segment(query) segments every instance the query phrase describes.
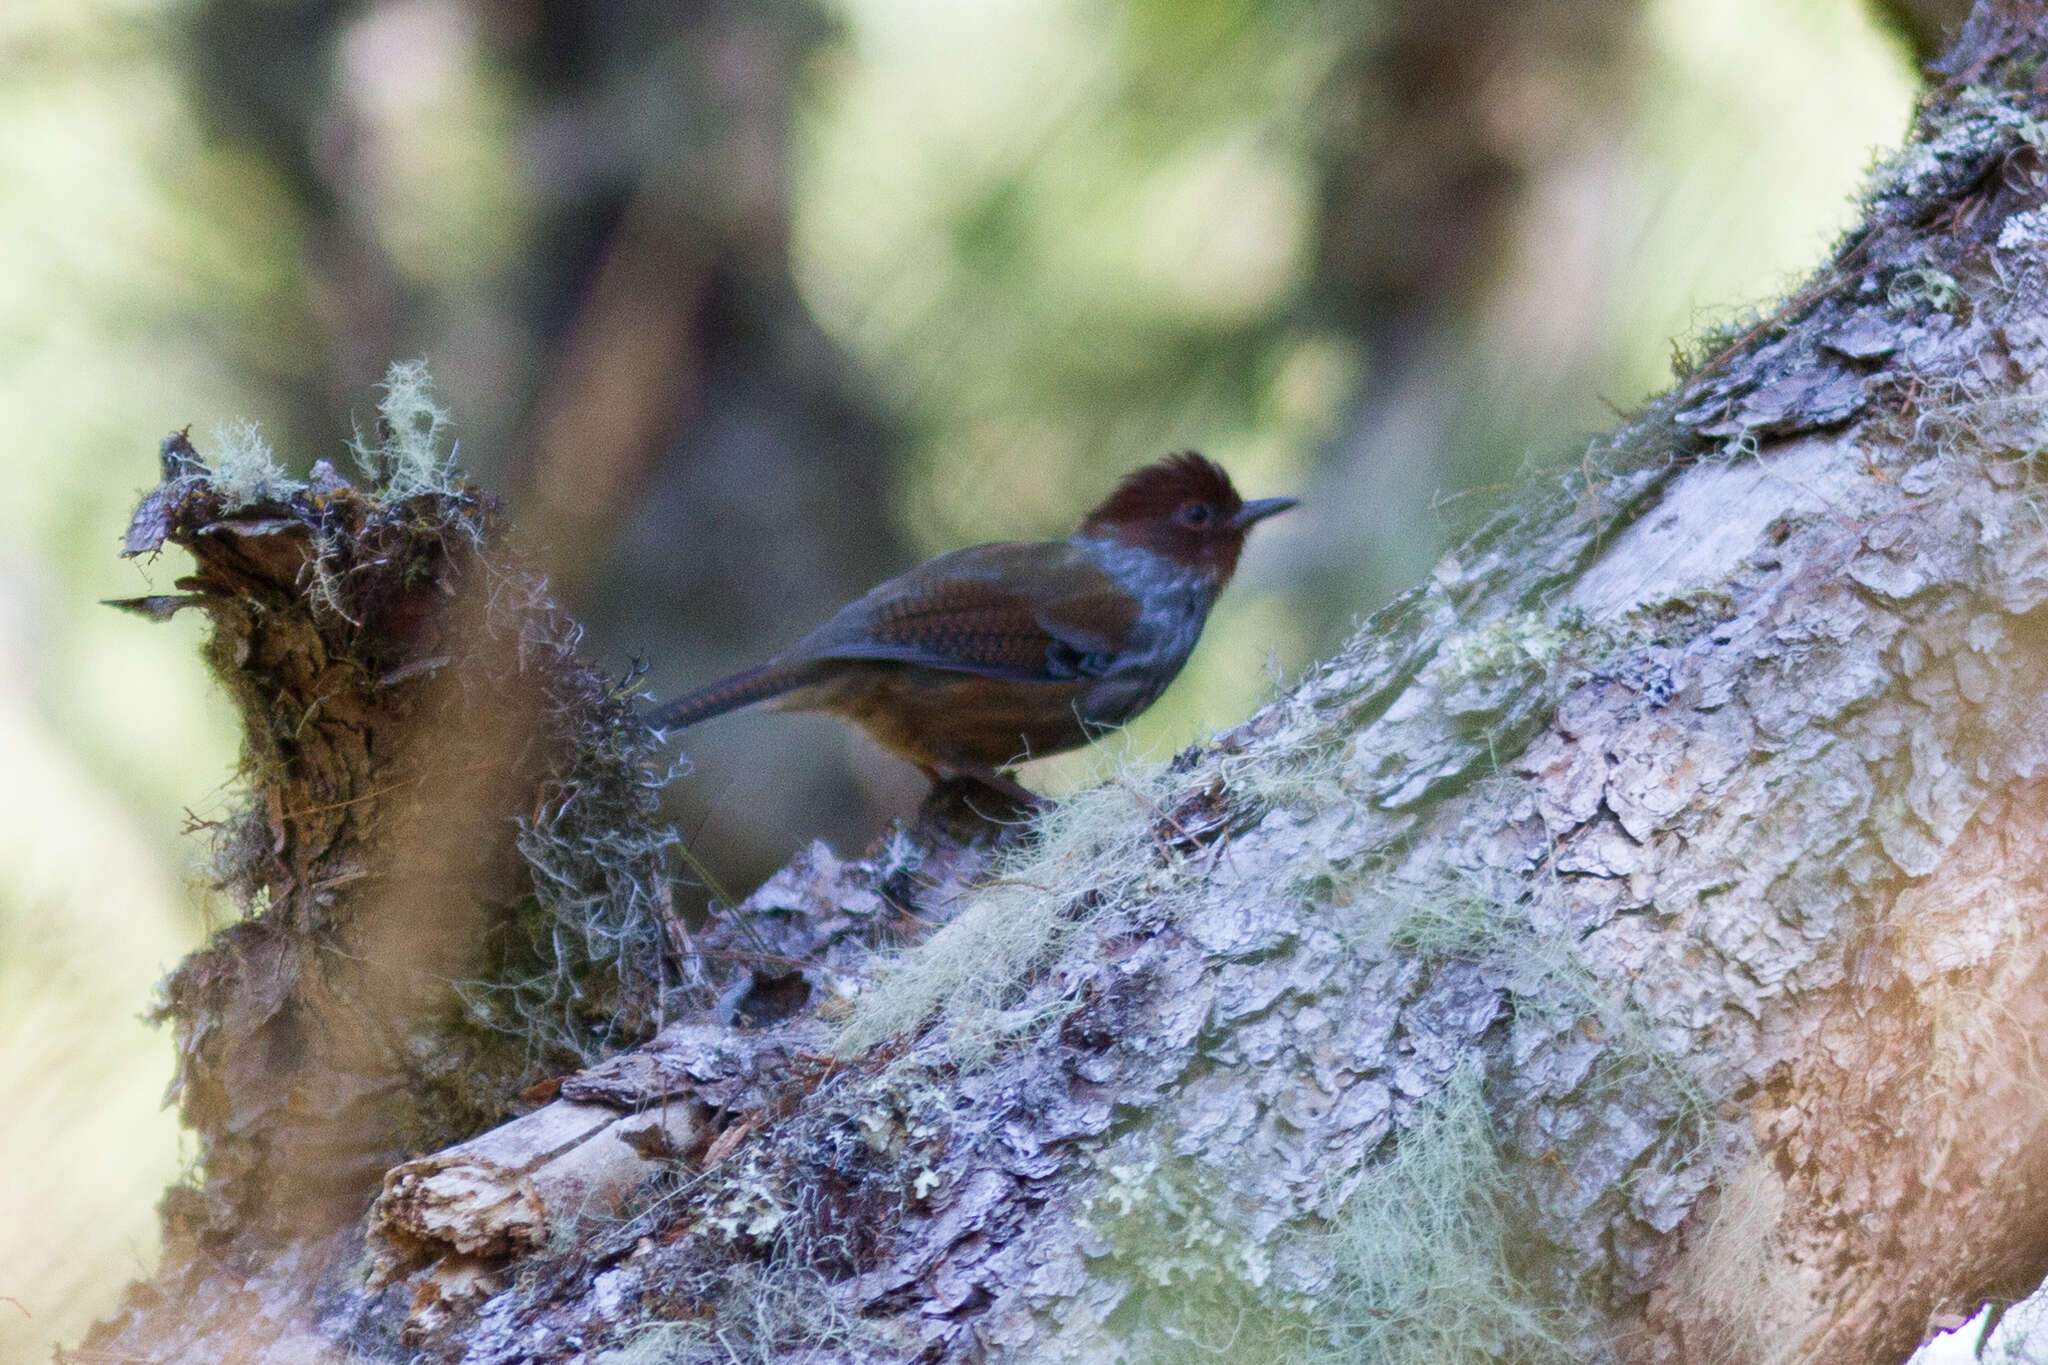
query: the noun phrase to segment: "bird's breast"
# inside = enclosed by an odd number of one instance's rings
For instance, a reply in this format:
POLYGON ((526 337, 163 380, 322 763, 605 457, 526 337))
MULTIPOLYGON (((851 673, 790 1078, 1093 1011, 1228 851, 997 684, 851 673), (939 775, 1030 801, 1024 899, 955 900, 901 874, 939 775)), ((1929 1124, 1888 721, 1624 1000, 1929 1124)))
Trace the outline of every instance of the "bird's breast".
POLYGON ((1154 672, 1165 668, 1168 682, 1191 654, 1220 587, 1216 578, 1204 568, 1188 566, 1156 552, 1115 541, 1076 538, 1075 542, 1140 608, 1105 674, 1154 672))

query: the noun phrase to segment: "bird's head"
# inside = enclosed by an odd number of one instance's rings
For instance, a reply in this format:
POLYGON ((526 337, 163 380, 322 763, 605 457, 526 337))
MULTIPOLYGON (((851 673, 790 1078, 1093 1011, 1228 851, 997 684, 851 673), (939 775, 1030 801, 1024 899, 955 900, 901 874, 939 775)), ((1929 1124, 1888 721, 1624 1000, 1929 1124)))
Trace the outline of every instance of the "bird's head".
POLYGON ((1191 568, 1209 572, 1221 584, 1232 576, 1249 529, 1259 521, 1295 506, 1296 498, 1273 498, 1244 501, 1221 466, 1191 451, 1178 453, 1134 471, 1124 478, 1112 494, 1083 521, 1078 537, 1111 540, 1151 551, 1191 568))

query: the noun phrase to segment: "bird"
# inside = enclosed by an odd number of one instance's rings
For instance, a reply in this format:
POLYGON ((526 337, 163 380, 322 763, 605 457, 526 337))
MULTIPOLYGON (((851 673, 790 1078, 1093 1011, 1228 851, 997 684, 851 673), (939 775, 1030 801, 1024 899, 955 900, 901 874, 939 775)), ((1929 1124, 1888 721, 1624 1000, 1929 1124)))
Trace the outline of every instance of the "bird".
POLYGON ((988 543, 952 550, 880 584, 775 656, 644 713, 645 724, 663 735, 756 703, 836 714, 861 726, 881 747, 913 762, 935 786, 947 778, 971 779, 1025 805, 1043 804, 1004 771, 1027 759, 1071 750, 1128 722, 1157 700, 1187 662, 1220 591, 1230 582, 1251 527, 1298 504, 1290 497, 1243 500, 1222 466, 1188 450, 1131 471, 1066 541, 988 543))

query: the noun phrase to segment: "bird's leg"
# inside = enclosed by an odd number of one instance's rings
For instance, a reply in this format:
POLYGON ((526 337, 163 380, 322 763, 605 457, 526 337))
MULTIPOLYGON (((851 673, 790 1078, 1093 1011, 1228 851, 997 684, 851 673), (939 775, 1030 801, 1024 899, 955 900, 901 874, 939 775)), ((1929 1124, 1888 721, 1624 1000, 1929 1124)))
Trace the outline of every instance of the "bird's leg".
POLYGON ((935 790, 949 782, 967 782, 977 784, 1003 796, 1017 807, 1027 811, 1047 809, 1054 803, 1034 793, 995 768, 972 764, 950 764, 943 768, 931 764, 917 763, 918 768, 935 790))
POLYGON ((941 836, 938 842, 967 846, 1000 845, 1032 834, 1030 817, 1047 809, 1053 804, 993 769, 950 764, 942 768, 919 765, 935 783, 919 809, 916 830, 941 836))
POLYGON ((1051 809, 1054 804, 1051 800, 1034 793, 1005 773, 993 767, 977 764, 950 764, 952 775, 975 782, 1002 796, 1020 812, 1037 813, 1051 809))

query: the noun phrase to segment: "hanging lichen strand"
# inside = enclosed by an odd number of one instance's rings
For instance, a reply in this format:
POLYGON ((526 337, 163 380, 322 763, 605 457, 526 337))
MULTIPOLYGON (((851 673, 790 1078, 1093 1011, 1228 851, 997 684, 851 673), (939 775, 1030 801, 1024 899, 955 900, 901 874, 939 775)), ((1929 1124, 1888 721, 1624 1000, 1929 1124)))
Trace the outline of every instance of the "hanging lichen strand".
POLYGON ((249 428, 230 435, 210 469, 182 433, 164 442, 162 483, 145 497, 127 536, 127 554, 154 554, 169 541, 196 561, 177 593, 117 604, 159 619, 192 606, 214 623, 205 656, 244 722, 240 809, 214 823, 207 876, 243 913, 167 978, 157 1014, 175 1026, 182 1114, 201 1141, 201 1183, 167 1202, 170 1232, 336 1224, 359 1214, 393 1159, 490 1127, 537 1075, 587 1062, 650 1033, 660 1009, 670 830, 653 819, 662 776, 623 689, 576 659, 580 632, 508 550, 499 505, 459 479, 440 445, 445 422, 419 366, 397 366, 388 381, 376 435, 354 443, 364 481, 350 484, 322 460, 305 483, 286 476, 249 428))

